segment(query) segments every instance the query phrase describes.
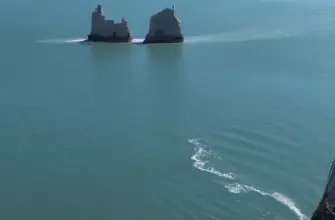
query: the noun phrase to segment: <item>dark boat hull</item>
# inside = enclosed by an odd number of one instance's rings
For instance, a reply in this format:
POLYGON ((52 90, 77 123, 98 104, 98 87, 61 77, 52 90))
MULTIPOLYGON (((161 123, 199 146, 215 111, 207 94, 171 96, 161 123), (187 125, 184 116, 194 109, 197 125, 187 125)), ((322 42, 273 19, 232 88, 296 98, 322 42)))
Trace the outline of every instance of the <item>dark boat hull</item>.
POLYGON ((132 41, 132 37, 130 36, 125 37, 111 36, 106 37, 98 35, 95 35, 89 34, 87 40, 87 41, 96 42, 100 42, 117 43, 127 43, 132 41))
POLYGON ((177 37, 165 36, 161 36, 159 37, 146 37, 144 41, 143 40, 143 44, 147 44, 162 43, 180 43, 184 42, 184 38, 183 36, 177 37))

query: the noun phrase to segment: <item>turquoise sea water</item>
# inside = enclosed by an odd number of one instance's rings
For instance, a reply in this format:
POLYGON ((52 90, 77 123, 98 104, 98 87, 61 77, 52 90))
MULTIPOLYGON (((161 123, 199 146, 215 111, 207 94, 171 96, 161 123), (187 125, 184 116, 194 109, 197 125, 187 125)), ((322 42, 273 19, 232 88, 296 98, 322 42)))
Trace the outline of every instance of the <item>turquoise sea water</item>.
POLYGON ((28 219, 40 220, 51 219, 151 219, 170 220, 174 219, 193 220, 308 219, 319 201, 334 154, 335 128, 335 69, 334 56, 335 52, 334 23, 335 5, 332 1, 266 0, 216 1, 114 1, 62 1, 49 2, 35 0, 28 2, 0 1, 1 53, 0 98, 0 218, 9 220, 28 219), (125 15, 135 38, 143 38, 147 30, 150 14, 175 3, 178 16, 182 21, 187 43, 168 45, 108 45, 104 44, 84 45, 76 43, 89 32, 90 13, 97 3, 103 4, 107 18, 121 19, 125 15))

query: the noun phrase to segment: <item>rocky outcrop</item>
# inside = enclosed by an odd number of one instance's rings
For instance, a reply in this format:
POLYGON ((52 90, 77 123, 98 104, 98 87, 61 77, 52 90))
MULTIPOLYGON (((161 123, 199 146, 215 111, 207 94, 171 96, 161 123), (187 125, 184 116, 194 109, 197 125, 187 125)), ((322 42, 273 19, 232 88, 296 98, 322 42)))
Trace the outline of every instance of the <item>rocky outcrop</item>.
POLYGON ((145 44, 148 43, 172 43, 183 42, 184 38, 182 33, 179 19, 177 18, 175 14, 174 7, 172 9, 168 8, 164 9, 157 13, 151 16, 150 20, 150 24, 148 33, 147 33, 143 43, 145 44))
POLYGON ((91 32, 88 36, 88 41, 109 42, 127 42, 131 41, 131 37, 128 26, 127 22, 123 17, 121 22, 116 22, 113 20, 107 20, 104 15, 102 6, 98 5, 96 9, 92 13, 91 28, 91 32))
POLYGON ((335 161, 334 159, 330 170, 328 174, 328 178, 325 186, 323 194, 316 208, 313 213, 312 218, 311 216, 310 220, 334 220, 335 218, 335 166, 335 161))

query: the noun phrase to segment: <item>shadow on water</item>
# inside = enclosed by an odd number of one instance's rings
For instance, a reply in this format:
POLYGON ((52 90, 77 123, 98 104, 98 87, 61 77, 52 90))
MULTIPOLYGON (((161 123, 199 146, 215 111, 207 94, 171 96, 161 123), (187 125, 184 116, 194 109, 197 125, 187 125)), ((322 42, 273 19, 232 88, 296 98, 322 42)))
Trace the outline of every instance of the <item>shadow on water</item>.
POLYGON ((97 87, 109 87, 111 84, 111 82, 119 82, 123 79, 127 78, 132 68, 132 45, 124 43, 123 44, 101 43, 96 43, 88 45, 89 53, 89 57, 95 82, 97 87))
POLYGON ((156 71, 163 72, 173 72, 178 73, 181 71, 183 56, 183 44, 148 44, 146 49, 148 56, 148 60, 151 68, 156 71))
POLYGON ((183 83, 183 69, 184 61, 183 50, 185 45, 181 44, 147 44, 145 49, 146 55, 147 71, 146 88, 149 92, 150 96, 150 114, 152 118, 155 118, 155 122, 161 126, 169 127, 173 130, 177 129, 180 122, 178 115, 181 101, 180 94, 182 93, 183 83))
POLYGON ((107 60, 111 61, 116 59, 119 58, 123 58, 130 57, 131 53, 132 45, 130 44, 124 43, 120 44, 102 43, 93 43, 86 45, 92 48, 91 49, 92 58, 102 61, 107 60))
POLYGON ((95 65, 120 64, 120 62, 125 63, 130 62, 132 46, 131 44, 123 43, 118 44, 104 43, 89 43, 91 44, 86 44, 86 46, 90 47, 91 56, 93 61, 95 65))

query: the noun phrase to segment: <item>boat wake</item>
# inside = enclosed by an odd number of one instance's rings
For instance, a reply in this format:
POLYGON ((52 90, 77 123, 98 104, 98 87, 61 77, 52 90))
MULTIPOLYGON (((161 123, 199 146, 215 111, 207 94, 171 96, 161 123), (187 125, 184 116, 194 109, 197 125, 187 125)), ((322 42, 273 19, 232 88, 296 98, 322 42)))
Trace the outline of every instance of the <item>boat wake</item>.
POLYGON ((87 39, 83 38, 60 38, 56 39, 49 39, 36 41, 39 43, 54 44, 66 44, 77 43, 81 43, 85 41, 87 39))
MULTIPOLYGON (((294 36, 294 34, 290 34, 286 32, 279 29, 276 30, 265 32, 264 31, 248 30, 229 32, 214 34, 205 35, 191 36, 186 36, 184 43, 189 44, 214 43, 244 42, 250 41, 263 40, 281 38, 285 38, 289 37, 294 36)), ((62 44, 81 43, 85 42, 86 38, 68 38, 66 39, 62 38, 57 39, 50 39, 37 41, 40 43, 55 44, 62 44)), ((142 44, 145 38, 133 38, 131 44, 142 44)))
MULTIPOLYGON (((65 44, 82 43, 86 42, 86 39, 84 38, 59 38, 57 39, 48 39, 36 41, 39 43, 54 44, 65 44)), ((131 43, 134 44, 142 44, 144 40, 144 38, 134 38, 131 43)))
POLYGON ((231 32, 228 32, 216 34, 203 35, 186 37, 185 40, 186 43, 196 44, 199 43, 218 43, 220 42, 225 43, 223 42, 230 43, 239 42, 258 41, 262 40, 279 39, 291 37, 296 35, 296 33, 289 33, 280 29, 276 29, 271 31, 261 31, 253 30, 249 29, 251 30, 239 30, 231 32))
POLYGON ((132 39, 132 44, 142 44, 144 42, 144 38, 136 38, 132 39))
POLYGON ((206 172, 213 174, 217 176, 225 178, 234 182, 225 185, 224 187, 231 193, 237 194, 242 193, 246 193, 251 192, 256 193, 262 196, 266 196, 271 198, 285 206, 296 215, 299 220, 309 220, 309 218, 301 212, 301 211, 296 205, 293 200, 278 192, 271 193, 260 190, 252 186, 247 185, 236 182, 236 177, 231 173, 225 173, 221 172, 213 167, 209 163, 209 159, 215 157, 215 155, 212 151, 208 149, 208 146, 204 142, 199 139, 189 139, 188 142, 194 146, 195 152, 191 157, 194 162, 193 166, 197 169, 206 172))

